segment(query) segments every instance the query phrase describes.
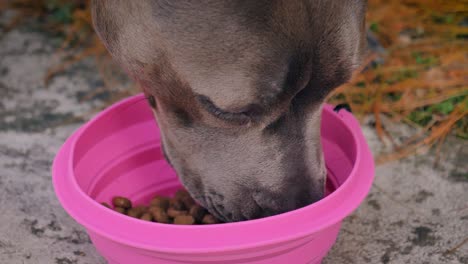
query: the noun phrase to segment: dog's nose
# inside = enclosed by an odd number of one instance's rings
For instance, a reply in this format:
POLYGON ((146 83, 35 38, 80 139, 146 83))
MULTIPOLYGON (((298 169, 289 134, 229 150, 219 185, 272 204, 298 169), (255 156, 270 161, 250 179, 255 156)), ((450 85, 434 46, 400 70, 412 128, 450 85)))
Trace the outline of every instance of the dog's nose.
POLYGON ((283 213, 303 207, 312 203, 317 199, 309 192, 299 192, 293 193, 285 191, 277 194, 267 190, 259 191, 251 191, 249 190, 236 195, 236 199, 224 199, 223 195, 212 193, 200 199, 200 202, 214 215, 218 218, 226 222, 235 222, 256 219, 275 215, 283 213))
POLYGON ((303 190, 299 191, 298 188, 294 188, 294 190, 289 190, 285 189, 279 193, 274 193, 270 191, 261 191, 255 192, 252 196, 252 198, 257 207, 258 212, 253 213, 255 216, 264 217, 275 215, 283 213, 297 209, 308 205, 312 203, 317 199, 310 190, 303 190))

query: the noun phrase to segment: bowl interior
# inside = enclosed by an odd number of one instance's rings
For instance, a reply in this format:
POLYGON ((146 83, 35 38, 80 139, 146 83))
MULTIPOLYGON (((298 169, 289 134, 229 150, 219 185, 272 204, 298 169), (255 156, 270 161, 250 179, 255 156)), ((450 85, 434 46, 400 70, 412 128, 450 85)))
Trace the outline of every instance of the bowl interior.
MULTIPOLYGON (((173 169, 164 160, 160 147, 160 134, 153 114, 143 97, 142 98, 126 104, 121 104, 99 117, 99 122, 90 122, 76 142, 72 163, 75 180, 83 192, 98 202, 110 202, 113 196, 119 195, 130 198, 134 204, 147 203, 156 194, 170 196, 182 187, 173 169)), ((335 113, 324 110, 322 116, 322 145, 328 170, 327 189, 327 194, 331 193, 345 182, 351 172, 356 156, 356 148, 353 136, 347 127, 339 122, 333 122, 335 113)))

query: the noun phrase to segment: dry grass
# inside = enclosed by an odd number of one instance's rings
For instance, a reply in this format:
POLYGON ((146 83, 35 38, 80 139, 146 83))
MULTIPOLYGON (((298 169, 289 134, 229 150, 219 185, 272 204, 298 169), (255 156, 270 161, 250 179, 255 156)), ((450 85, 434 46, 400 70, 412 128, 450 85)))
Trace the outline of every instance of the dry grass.
POLYGON ((373 114, 375 118, 376 130, 381 139, 387 138, 393 142, 390 134, 386 132, 381 119, 382 115, 388 116, 395 122, 405 122, 418 127, 422 127, 421 131, 402 144, 394 147, 396 151, 376 157, 377 162, 381 163, 405 157, 415 153, 421 148, 436 146, 437 156, 446 136, 451 132, 462 138, 468 138, 468 45, 467 41, 468 27, 459 25, 468 14, 468 1, 385 0, 370 0, 367 18, 371 27, 387 50, 384 64, 362 72, 354 77, 351 82, 337 89, 329 98, 330 103, 348 103, 357 115, 373 114))
MULTIPOLYGON (((415 153, 421 148, 435 146, 437 153, 448 134, 453 133, 462 138, 468 138, 468 27, 459 25, 463 19, 468 19, 468 1, 424 0, 369 0, 369 11, 367 17, 370 29, 376 34, 387 51, 384 64, 376 67, 371 67, 355 75, 351 82, 338 88, 327 100, 333 104, 348 103, 358 117, 370 114, 375 115, 376 131, 381 139, 387 138, 394 142, 382 122, 382 114, 388 117, 395 122, 404 122, 417 127, 421 127, 420 132, 414 135, 403 144, 394 146, 395 151, 376 157, 378 163, 399 159, 415 153)), ((51 68, 45 78, 46 83, 56 74, 65 70, 74 63, 86 57, 94 57, 105 82, 106 90, 116 85, 109 72, 109 56, 97 37, 92 31, 88 0, 67 1, 63 0, 10 0, 0 8, 15 8, 19 15, 11 21, 10 27, 14 27, 25 17, 32 17, 43 22, 44 30, 58 32, 64 36, 63 44, 56 53, 64 59, 61 64, 51 68)), ((112 102, 129 94, 125 93, 113 97, 112 102)), ((377 55, 370 54, 369 61, 377 55)))
MULTIPOLYGON (((92 28, 92 21, 90 11, 90 0, 9 0, 4 2, 2 7, 0 4, 0 10, 8 8, 15 10, 16 14, 7 26, 7 30, 15 27, 26 20, 30 20, 39 21, 40 29, 44 32, 57 36, 61 36, 63 40, 60 46, 56 51, 54 55, 59 59, 60 63, 49 68, 44 78, 44 82, 47 86, 54 76, 63 72, 76 63, 86 58, 93 58, 97 64, 97 69, 102 77, 104 83, 104 87, 99 87, 92 93, 87 96, 91 97, 105 90, 112 91, 107 103, 110 104, 130 95, 136 94, 138 90, 134 83, 124 91, 117 91, 113 88, 121 84, 113 77, 121 71, 112 61, 107 51, 92 28)), ((88 114, 89 115, 103 109, 99 108, 88 114)))

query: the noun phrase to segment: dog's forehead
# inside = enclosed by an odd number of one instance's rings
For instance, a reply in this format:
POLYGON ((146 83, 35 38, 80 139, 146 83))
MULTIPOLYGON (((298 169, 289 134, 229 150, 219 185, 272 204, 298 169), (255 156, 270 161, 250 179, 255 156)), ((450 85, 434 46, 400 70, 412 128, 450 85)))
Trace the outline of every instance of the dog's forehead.
POLYGON ((252 74, 249 76, 246 72, 228 67, 219 68, 210 70, 210 73, 204 73, 200 68, 195 65, 186 63, 177 63, 176 61, 175 66, 176 70, 188 84, 193 93, 197 95, 202 95, 208 97, 214 104, 223 109, 233 109, 254 100, 255 93, 252 84, 254 83, 252 74))
POLYGON ((249 47, 224 49, 222 45, 228 46, 233 43, 226 42, 217 44, 217 48, 211 48, 206 44, 181 41, 176 45, 172 45, 170 49, 165 51, 163 56, 166 63, 160 65, 166 66, 160 71, 171 71, 174 78, 181 80, 185 87, 171 86, 171 90, 190 89, 190 93, 178 94, 184 96, 201 95, 207 97, 217 106, 225 110, 234 110, 252 104, 263 104, 262 96, 268 94, 273 96, 282 93, 284 81, 288 68, 288 55, 277 52, 277 47, 270 43, 259 40, 255 42, 251 40, 259 38, 245 32, 237 34, 246 34, 241 39, 248 39, 249 47))
MULTIPOLYGON (((218 52, 215 54, 197 54, 204 59, 195 58, 194 54, 181 53, 169 59, 170 63, 181 79, 187 83, 194 94, 206 96, 219 107, 226 110, 233 109, 250 104, 260 103, 258 96, 261 92, 280 93, 287 66, 279 56, 269 59, 263 59, 272 49, 265 44, 261 49, 251 50, 251 54, 242 59, 238 59, 234 61, 224 62, 226 56, 234 54, 225 54, 218 52)), ((236 55, 241 56, 250 50, 239 51, 236 55)), ((211 52, 207 49, 207 53, 211 52)))
MULTIPOLYGON (((209 8, 197 10, 185 11, 175 15, 170 19, 159 19, 161 35, 168 44, 167 59, 179 78, 183 79, 189 86, 193 93, 207 96, 219 107, 227 110, 255 103, 258 98, 259 91, 266 89, 270 92, 279 92, 286 69, 287 51, 291 50, 284 47, 284 43, 278 43, 272 36, 271 30, 264 21, 253 21, 246 25, 245 11, 234 14, 226 14, 226 10, 219 8, 214 11, 209 8), (171 24, 170 21, 178 21, 171 24)), ((163 17, 162 11, 157 10, 155 15, 163 17)))

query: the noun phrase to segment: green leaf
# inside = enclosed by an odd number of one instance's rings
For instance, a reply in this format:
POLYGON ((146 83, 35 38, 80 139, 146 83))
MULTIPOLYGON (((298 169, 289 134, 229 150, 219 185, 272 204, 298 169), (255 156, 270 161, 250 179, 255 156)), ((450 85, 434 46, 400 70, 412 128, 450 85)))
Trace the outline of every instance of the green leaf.
POLYGON ((378 33, 379 31, 379 27, 377 23, 378 22, 371 22, 370 26, 370 30, 375 33, 378 33))
POLYGON ((454 108, 454 105, 452 101, 450 100, 446 100, 448 101, 445 101, 436 105, 434 105, 434 108, 439 112, 446 115, 452 112, 454 108))
POLYGON ((387 94, 387 97, 392 101, 396 101, 400 100, 403 94, 402 92, 391 92, 387 94))
POLYGON ((424 126, 428 124, 432 119, 432 113, 424 108, 422 108, 422 109, 414 111, 409 114, 408 118, 414 122, 422 126, 424 126))
POLYGON ((425 57, 421 52, 414 52, 413 51, 412 56, 415 60, 417 64, 426 65, 432 65, 436 64, 438 60, 436 57, 430 56, 425 57))
POLYGON ((455 15, 453 14, 448 14, 446 15, 434 15, 433 14, 432 19, 435 23, 442 24, 450 24, 454 23, 455 19, 455 15))
POLYGON ((72 12, 71 5, 66 5, 59 9, 54 13, 54 17, 60 22, 67 23, 71 23, 73 19, 72 16, 72 12))
POLYGON ((366 83, 364 81, 360 81, 356 83, 356 86, 361 88, 365 88, 366 87, 366 83))

